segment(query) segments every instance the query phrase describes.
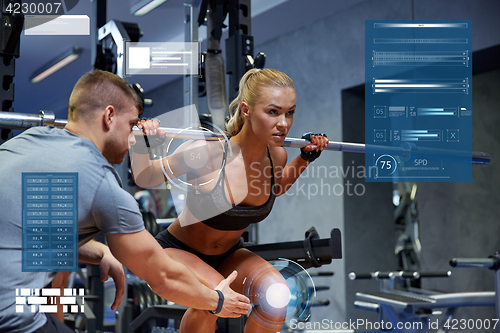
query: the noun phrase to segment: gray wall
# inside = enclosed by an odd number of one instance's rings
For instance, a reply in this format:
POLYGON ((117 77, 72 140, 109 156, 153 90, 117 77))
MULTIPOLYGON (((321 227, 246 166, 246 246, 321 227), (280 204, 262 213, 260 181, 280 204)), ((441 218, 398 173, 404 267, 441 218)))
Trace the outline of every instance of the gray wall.
MULTIPOLYGON (((168 84, 153 91, 147 92, 145 93, 145 97, 153 100, 153 106, 145 108, 142 116, 152 118, 173 110, 180 108, 184 106, 183 83, 182 79, 179 79, 168 84)), ((160 125, 162 126, 169 127, 165 123, 160 125)))
MULTIPOLYGON (((365 273, 377 271, 390 271, 395 269, 396 261, 394 254, 394 232, 393 215, 394 207, 392 203, 392 183, 365 183, 364 179, 354 178, 350 175, 346 178, 354 184, 362 184, 365 191, 362 196, 354 195, 344 195, 344 254, 345 272, 365 273)), ((357 142, 364 143, 364 126, 365 104, 364 85, 342 91, 342 104, 343 142, 357 142)), ((357 291, 370 292, 379 292, 379 283, 371 280, 350 280, 344 275, 346 295, 346 319, 364 319, 373 323, 377 321, 378 317, 376 313, 354 308, 355 295, 357 291)), ((343 164, 345 169, 350 167, 365 168, 365 158, 364 154, 343 153, 343 164)))
MULTIPOLYGON (((424 280, 423 287, 453 292, 472 291, 494 291, 493 271, 483 268, 451 268, 447 262, 453 258, 485 258, 500 250, 500 195, 498 188, 500 181, 500 165, 498 160, 500 149, 500 95, 500 70, 473 76, 473 150, 490 152, 493 161, 487 166, 473 166, 473 183, 422 183, 419 190, 422 251, 423 270, 431 271, 452 269, 452 277, 448 279, 432 279, 424 280)), ((456 315, 466 318, 494 318, 494 308, 461 308, 456 315)))
MULTIPOLYGON (((369 0, 260 45, 256 42, 255 52, 262 51, 267 55, 267 67, 284 71, 294 80, 297 91, 297 114, 289 136, 298 137, 305 131, 326 132, 331 140, 340 141, 351 136, 342 133, 342 90, 364 83, 364 20, 404 20, 413 18, 417 20, 442 20, 465 19, 473 21, 473 49, 478 50, 500 43, 500 0, 400 0, 369 0)), ((330 291, 317 293, 319 298, 329 298, 331 303, 328 307, 314 308, 311 321, 320 321, 324 318, 335 321, 344 321, 352 316, 350 309, 355 289, 374 288, 368 284, 357 284, 346 281, 346 273, 351 269, 361 267, 363 262, 369 262, 367 269, 388 268, 395 266, 395 259, 391 253, 393 234, 390 218, 390 186, 367 187, 365 196, 346 201, 346 195, 326 194, 327 185, 338 190, 347 181, 341 177, 319 177, 310 173, 290 189, 289 194, 278 199, 270 216, 259 225, 259 241, 263 243, 302 239, 305 231, 312 225, 317 228, 321 237, 327 237, 331 228, 339 227, 343 232, 344 258, 321 269, 336 272, 334 277, 316 279, 317 285, 330 285, 330 291), (369 218, 378 214, 380 205, 384 207, 379 214, 381 221, 374 224, 369 218), (323 184, 324 193, 313 195, 316 187, 320 192, 323 184), (387 244, 380 246, 383 236, 387 244), (301 184, 305 192, 299 191, 301 184)), ((474 167, 473 184, 422 184, 419 193, 422 227, 422 261, 425 269, 432 270, 448 269, 447 262, 453 256, 486 256, 498 248, 498 194, 493 187, 497 184, 498 172, 494 163, 488 167, 474 167)), ((499 141, 494 129, 498 128, 498 107, 491 106, 498 101, 498 89, 492 90, 486 83, 478 87, 480 79, 474 78, 474 149, 497 153, 499 141)), ((430 281, 442 289, 462 291, 477 288, 491 289, 491 274, 487 271, 480 273, 471 270, 460 273, 445 282, 436 280, 430 281), (484 284, 474 278, 480 274, 484 275, 484 284)), ((158 114, 182 106, 182 82, 178 81, 147 94, 154 99, 157 106, 150 110, 150 114, 158 114)), ((339 167, 360 163, 357 158, 337 153, 325 153, 312 166, 316 171, 321 167, 339 167)), ((269 28, 283 20, 294 20, 285 13, 269 23, 269 28)), ((351 131, 363 130, 363 121, 350 124, 351 131)), ((356 97, 344 95, 344 99, 356 104, 356 97)), ((298 151, 288 149, 289 157, 295 157, 298 151)))

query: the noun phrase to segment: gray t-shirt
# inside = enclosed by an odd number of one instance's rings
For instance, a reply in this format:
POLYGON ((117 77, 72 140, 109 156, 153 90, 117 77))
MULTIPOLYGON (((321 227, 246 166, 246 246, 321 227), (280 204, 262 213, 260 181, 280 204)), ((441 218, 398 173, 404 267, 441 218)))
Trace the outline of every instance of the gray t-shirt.
POLYGON ((22 190, 21 185, 23 172, 78 172, 78 193, 79 247, 97 235, 101 230, 105 233, 131 233, 143 230, 144 226, 137 202, 129 193, 122 189, 120 179, 114 167, 106 159, 92 142, 68 131, 49 127, 35 127, 0 145, 0 269, 0 331, 19 332, 32 332, 45 324, 46 318, 43 313, 31 312, 31 307, 25 306, 23 312, 16 312, 15 288, 42 288, 51 281, 55 273, 33 272, 22 272, 22 190))

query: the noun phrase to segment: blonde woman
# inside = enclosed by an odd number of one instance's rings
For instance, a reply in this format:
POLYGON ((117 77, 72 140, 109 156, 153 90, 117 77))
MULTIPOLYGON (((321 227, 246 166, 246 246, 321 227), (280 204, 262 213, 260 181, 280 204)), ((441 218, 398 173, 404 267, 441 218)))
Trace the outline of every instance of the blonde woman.
MULTIPOLYGON (((296 93, 292 80, 284 73, 271 69, 258 70, 254 69, 247 72, 240 81, 239 95, 230 105, 231 118, 228 124, 229 142, 219 142, 189 141, 183 144, 171 155, 161 160, 151 161, 143 155, 133 153, 132 166, 135 181, 142 187, 156 185, 165 181, 166 177, 176 177, 182 174, 187 174, 189 186, 184 210, 169 228, 156 237, 170 257, 187 265, 201 282, 212 288, 236 269, 238 276, 231 286, 236 292, 246 293, 254 305, 245 327, 245 332, 280 332, 286 316, 286 306, 289 295, 286 282, 279 272, 265 260, 244 248, 240 237, 248 225, 262 221, 270 212, 276 197, 285 193, 309 164, 318 156, 329 141, 323 134, 303 136, 310 139, 311 144, 302 149, 301 154, 287 164, 287 154, 282 145, 292 125, 296 106, 296 93), (199 157, 204 154, 209 155, 204 166, 193 166, 185 156, 199 157), (264 296, 271 286, 275 298, 285 300, 281 302, 268 301, 264 296)), ((189 309, 184 316, 181 325, 181 333, 215 332, 217 316, 207 311, 189 309)), ((165 134, 158 130, 158 121, 142 120, 138 125, 147 134, 165 134)))

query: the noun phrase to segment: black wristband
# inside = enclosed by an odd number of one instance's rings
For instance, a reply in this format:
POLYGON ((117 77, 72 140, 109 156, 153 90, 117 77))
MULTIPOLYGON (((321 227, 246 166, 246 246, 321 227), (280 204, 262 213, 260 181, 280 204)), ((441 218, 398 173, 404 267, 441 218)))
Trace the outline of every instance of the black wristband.
MULTIPOLYGON (((321 155, 321 151, 315 151, 315 150, 308 152, 303 148, 301 148, 301 158, 308 162, 312 162, 316 159, 321 155)), ((309 132, 304 134, 303 134, 301 138, 306 140, 311 141, 311 136, 313 135, 317 135, 325 137, 327 137, 326 134, 322 133, 315 133, 309 132)))
MULTIPOLYGON (((165 140, 165 137, 155 134, 148 135, 143 132, 142 131, 140 135, 138 131, 134 133, 136 141, 136 144, 132 145, 131 149, 134 153, 141 154, 151 154, 151 149, 158 147, 164 144, 165 140)), ((140 121, 145 120, 156 120, 160 123, 161 122, 157 119, 141 118, 140 121)))
POLYGON ((216 314, 220 313, 223 307, 224 300, 224 296, 222 292, 219 290, 214 290, 218 293, 219 297, 218 303, 217 307, 215 311, 207 310, 212 314, 216 314))
POLYGON ((158 147, 164 144, 165 140, 165 137, 156 134, 152 135, 147 135, 143 133, 142 134, 144 135, 137 135, 135 136, 136 142, 137 143, 132 146, 131 147, 132 151, 138 154, 149 154, 150 150, 150 149, 158 147))
MULTIPOLYGON (((151 149, 163 145, 165 141, 165 137, 156 134, 150 135, 146 135, 143 131, 141 136, 140 134, 135 135, 136 143, 135 145, 131 146, 132 152, 139 154, 151 154, 151 149)), ((157 119, 141 118, 140 121, 145 120, 156 120, 160 123, 161 122, 157 119)))

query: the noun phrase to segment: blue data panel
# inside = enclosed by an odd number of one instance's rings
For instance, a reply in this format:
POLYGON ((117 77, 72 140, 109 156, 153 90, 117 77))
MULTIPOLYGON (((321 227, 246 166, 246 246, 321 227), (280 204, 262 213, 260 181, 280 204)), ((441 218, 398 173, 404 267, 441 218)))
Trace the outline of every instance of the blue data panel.
POLYGON ((62 271, 66 272, 77 271, 78 265, 78 173, 22 173, 23 202, 22 216, 23 226, 23 240, 22 245, 23 253, 22 272, 55 272, 62 271))
POLYGON ((365 106, 366 180, 374 182, 423 181, 443 182, 454 181, 472 182, 472 30, 471 21, 365 21, 365 106))

